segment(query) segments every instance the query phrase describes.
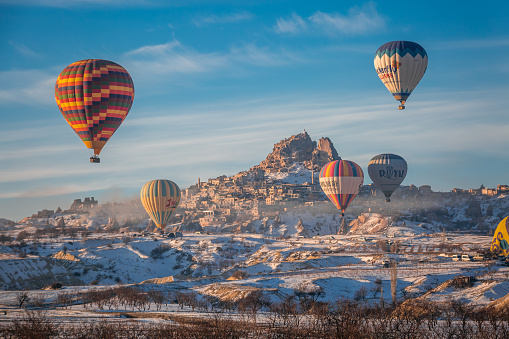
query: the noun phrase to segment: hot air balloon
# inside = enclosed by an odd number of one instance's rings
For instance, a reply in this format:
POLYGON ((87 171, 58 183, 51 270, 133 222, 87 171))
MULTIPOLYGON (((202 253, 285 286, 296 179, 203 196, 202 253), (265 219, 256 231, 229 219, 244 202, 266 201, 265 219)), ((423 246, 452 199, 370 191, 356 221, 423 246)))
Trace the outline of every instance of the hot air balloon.
POLYGON ((323 166, 320 172, 319 177, 320 186, 327 196, 339 210, 341 210, 343 216, 346 209, 358 193, 362 186, 364 177, 363 172, 359 165, 354 162, 345 160, 335 160, 323 166))
POLYGON ((384 193, 387 202, 390 202, 390 197, 392 194, 399 186, 406 176, 407 170, 407 163, 401 156, 393 154, 380 154, 371 159, 368 165, 368 173, 375 186, 379 188, 384 193))
POLYGON ((98 59, 88 59, 75 62, 66 67, 58 76, 55 87, 55 98, 62 115, 88 148, 94 150, 94 156, 90 157, 90 162, 99 163, 100 160, 98 156, 104 146, 126 117, 132 105, 134 96, 134 89, 133 82, 129 74, 122 66, 110 61, 98 59))
POLYGON ((414 42, 406 41, 393 41, 382 45, 375 53, 374 66, 379 77, 386 87, 401 104, 398 108, 404 110, 406 101, 423 76, 427 68, 428 60, 427 54, 423 47, 414 42))
POLYGON ((509 228, 507 222, 509 217, 506 217, 499 223, 497 227, 492 241, 490 251, 496 254, 500 254, 505 256, 509 255, 509 228))
POLYGON ((169 180, 163 179, 158 179, 147 182, 142 188, 140 195, 142 204, 149 215, 156 225, 163 230, 170 220, 180 201, 181 192, 177 184, 169 180))

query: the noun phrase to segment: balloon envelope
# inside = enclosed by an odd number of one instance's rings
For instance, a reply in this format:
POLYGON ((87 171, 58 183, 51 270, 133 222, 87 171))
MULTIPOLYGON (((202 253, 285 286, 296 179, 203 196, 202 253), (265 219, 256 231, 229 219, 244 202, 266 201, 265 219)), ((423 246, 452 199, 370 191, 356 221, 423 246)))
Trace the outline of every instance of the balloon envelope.
POLYGON ((497 227, 492 241, 490 250, 494 253, 499 254, 506 256, 509 255, 509 228, 507 222, 509 217, 506 217, 499 223, 497 227))
POLYGON ((319 181, 322 189, 327 196, 337 208, 341 210, 343 216, 345 210, 358 193, 362 186, 364 177, 363 172, 359 165, 352 161, 342 160, 335 160, 325 165, 321 170, 319 176, 319 181))
POLYGON ((414 42, 408 41, 393 41, 382 45, 375 53, 374 62, 374 66, 379 77, 384 84, 396 99, 401 102, 400 109, 404 108, 404 103, 413 91, 423 76, 427 68, 428 62, 428 57, 426 52, 423 47, 414 42))
POLYGON ((393 154, 380 154, 371 159, 368 165, 368 173, 375 186, 379 188, 384 194, 388 201, 393 192, 397 189, 404 179, 407 172, 407 163, 401 156, 393 154))
POLYGON ((88 59, 75 62, 66 67, 58 76, 55 87, 55 99, 62 114, 70 126, 78 135, 87 147, 94 150, 94 154, 99 155, 103 147, 123 121, 131 108, 134 96, 134 87, 131 77, 123 67, 113 62, 99 59, 88 59))
POLYGON ((142 188, 140 194, 140 198, 143 206, 156 225, 158 227, 164 230, 164 228, 169 222, 180 201, 181 192, 177 184, 169 180, 162 179, 158 179, 147 182, 142 188))

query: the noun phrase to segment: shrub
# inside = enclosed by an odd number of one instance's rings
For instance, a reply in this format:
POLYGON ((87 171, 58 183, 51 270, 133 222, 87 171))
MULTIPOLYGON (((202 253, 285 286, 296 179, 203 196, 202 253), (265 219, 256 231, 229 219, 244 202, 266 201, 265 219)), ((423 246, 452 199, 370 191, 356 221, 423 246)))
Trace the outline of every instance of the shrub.
POLYGON ((468 287, 472 287, 474 286, 475 278, 471 276, 457 276, 455 277, 454 277, 451 284, 455 287, 459 289, 468 288, 468 287))
POLYGON ((53 282, 50 286, 50 288, 55 290, 58 289, 62 288, 63 284, 59 282, 53 282))
POLYGON ((368 292, 365 286, 361 286, 355 293, 354 296, 354 300, 358 301, 367 299, 366 298, 366 296, 368 292))
POLYGON ((3 243, 12 241, 13 239, 12 237, 5 235, 0 235, 0 243, 3 243))
POLYGON ((150 256, 154 259, 161 259, 163 258, 163 254, 171 249, 172 248, 168 245, 166 244, 162 244, 158 246, 151 251, 150 256))
POLYGON ((20 231, 17 236, 16 239, 16 240, 21 242, 22 241, 31 235, 30 234, 30 233, 26 231, 20 231))
POLYGON ((237 270, 236 273, 235 271, 231 277, 235 279, 245 279, 250 275, 246 272, 241 270, 237 270))

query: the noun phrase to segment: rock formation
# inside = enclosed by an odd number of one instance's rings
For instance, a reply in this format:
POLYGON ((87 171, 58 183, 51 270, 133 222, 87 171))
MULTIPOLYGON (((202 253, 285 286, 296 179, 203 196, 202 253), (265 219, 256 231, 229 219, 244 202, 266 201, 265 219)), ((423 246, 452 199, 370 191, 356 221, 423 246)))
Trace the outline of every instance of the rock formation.
POLYGON ((319 141, 316 149, 312 152, 312 156, 311 161, 303 162, 308 169, 319 170, 326 164, 331 161, 335 160, 339 160, 341 159, 333 145, 331 140, 327 137, 322 137, 319 141))
POLYGON ((259 165, 252 167, 250 171, 263 170, 266 172, 277 172, 289 167, 294 163, 298 162, 303 163, 306 168, 314 170, 318 170, 327 163, 333 160, 341 160, 330 139, 326 137, 321 138, 318 144, 310 138, 307 132, 303 132, 281 141, 275 144, 272 152, 259 165))

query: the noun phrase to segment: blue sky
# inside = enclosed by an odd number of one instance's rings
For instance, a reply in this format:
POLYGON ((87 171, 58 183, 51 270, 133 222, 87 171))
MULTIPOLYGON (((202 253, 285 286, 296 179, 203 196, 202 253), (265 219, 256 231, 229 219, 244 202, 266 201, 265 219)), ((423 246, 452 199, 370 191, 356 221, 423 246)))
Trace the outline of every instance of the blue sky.
POLYGON ((454 187, 465 188, 508 184, 509 98, 509 4, 505 1, 486 1, 479 5, 458 6, 456 1, 407 2, 402 6, 386 1, 198 1, 0 0, 0 195, 0 217, 17 220, 43 209, 68 208, 73 199, 93 196, 101 202, 134 198, 145 182, 158 178, 172 179, 183 189, 197 181, 246 170, 262 161, 277 141, 306 130, 314 141, 324 136, 331 138, 341 158, 356 161, 365 171, 370 158, 379 153, 397 153, 407 160, 410 169, 403 184, 430 185, 434 191, 449 191, 454 187), (89 58, 113 60, 126 68, 133 78, 136 93, 132 109, 124 122, 102 151, 100 164, 89 164, 90 153, 64 120, 55 103, 54 84, 60 71, 72 62, 89 58), (429 59, 427 72, 408 101, 404 111, 397 110, 398 104, 377 77, 373 64, 374 53, 381 44, 395 40, 416 41, 426 49, 429 59))

